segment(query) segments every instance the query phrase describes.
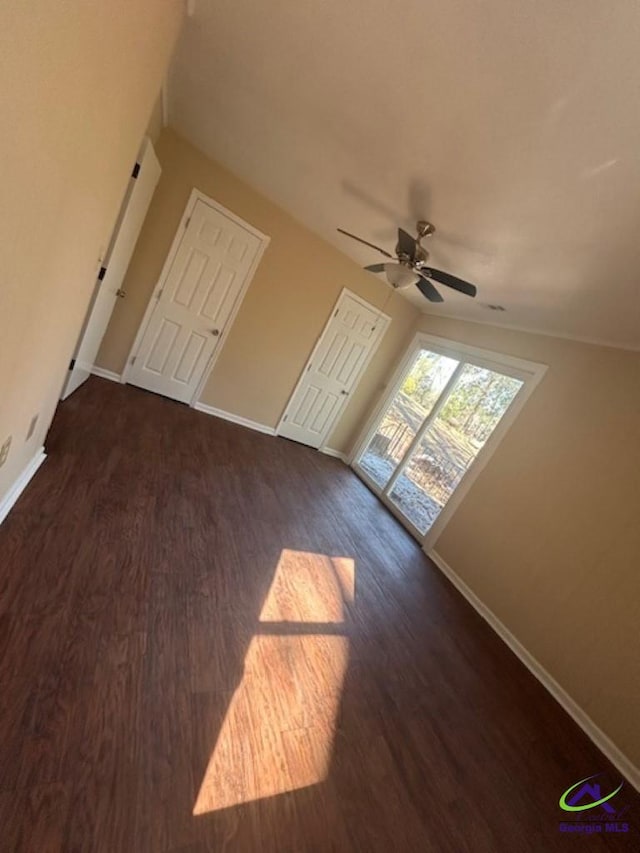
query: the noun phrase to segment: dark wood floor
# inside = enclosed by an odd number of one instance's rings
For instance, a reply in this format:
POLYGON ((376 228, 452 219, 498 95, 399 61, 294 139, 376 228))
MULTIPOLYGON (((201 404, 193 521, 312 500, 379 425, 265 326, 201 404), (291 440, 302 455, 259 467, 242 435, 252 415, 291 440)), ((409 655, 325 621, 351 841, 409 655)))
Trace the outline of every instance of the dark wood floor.
MULTIPOLYGON (((559 832, 558 796, 575 781, 612 767, 425 557, 417 546, 352 473, 339 462, 298 445, 245 430, 142 391, 93 378, 59 408, 48 442, 49 458, 0 529, 0 850, 77 853, 200 853, 204 851, 399 851, 540 853, 583 844, 590 850, 638 849, 638 833, 571 839, 559 832)), ((619 795, 633 824, 640 820, 640 802, 628 787, 619 795)))

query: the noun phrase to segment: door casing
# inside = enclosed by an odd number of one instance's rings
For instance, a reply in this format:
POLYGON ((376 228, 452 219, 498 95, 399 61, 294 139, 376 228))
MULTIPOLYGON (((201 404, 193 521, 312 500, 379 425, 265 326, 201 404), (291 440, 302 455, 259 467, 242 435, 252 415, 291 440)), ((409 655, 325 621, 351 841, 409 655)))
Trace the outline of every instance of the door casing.
POLYGON ((121 289, 129 264, 161 174, 161 167, 149 138, 145 137, 136 161, 137 171, 131 176, 110 241, 110 245, 102 266, 103 277, 98 277, 92 298, 63 388, 60 399, 65 399, 88 378, 94 367, 94 362, 118 297, 127 295, 121 289))
POLYGON ((204 369, 202 375, 188 404, 191 408, 195 406, 222 350, 244 298, 271 238, 257 229, 213 199, 197 189, 193 188, 175 234, 159 278, 150 297, 146 310, 130 351, 120 381, 126 384, 133 360, 137 355, 156 304, 160 291, 164 288, 190 217, 197 202, 201 201, 214 209, 258 238, 260 245, 220 336, 219 343, 204 369))
MULTIPOLYGON (((356 389, 363 375, 387 330, 391 318, 379 309, 348 289, 343 288, 331 309, 327 320, 311 352, 289 397, 276 427, 275 434, 279 435, 290 407, 305 378, 309 365, 313 362, 336 312, 341 306, 347 297, 351 298, 379 316, 380 320, 380 331, 376 340, 369 351, 358 371, 351 390, 356 389)), ((326 447, 325 442, 347 404, 347 399, 336 415, 331 424, 325 431, 319 449, 324 451, 326 447)))

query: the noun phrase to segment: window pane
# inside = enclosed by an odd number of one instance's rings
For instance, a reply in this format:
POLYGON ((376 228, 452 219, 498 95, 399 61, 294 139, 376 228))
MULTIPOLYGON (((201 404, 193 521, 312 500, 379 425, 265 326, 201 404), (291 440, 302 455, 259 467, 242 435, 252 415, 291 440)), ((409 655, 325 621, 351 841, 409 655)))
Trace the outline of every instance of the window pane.
POLYGON ((383 488, 389 480, 398 464, 402 459, 415 435, 436 402, 459 362, 453 359, 425 350, 421 350, 368 445, 358 461, 359 465, 376 484, 383 488))
POLYGON ((445 404, 428 428, 408 461, 390 494, 392 500, 409 520, 424 534, 429 529, 522 386, 522 381, 468 363, 463 369, 445 404))

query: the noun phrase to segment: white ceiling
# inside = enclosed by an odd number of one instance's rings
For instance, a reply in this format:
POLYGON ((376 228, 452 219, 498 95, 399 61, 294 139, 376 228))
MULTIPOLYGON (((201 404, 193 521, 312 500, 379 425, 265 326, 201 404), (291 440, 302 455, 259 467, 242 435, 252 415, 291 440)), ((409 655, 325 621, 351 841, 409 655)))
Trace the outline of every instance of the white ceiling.
POLYGON ((428 244, 432 264, 478 284, 476 301, 441 287, 446 303, 434 307, 417 293, 417 303, 424 311, 640 348, 640 4, 635 0, 560 2, 556 0, 310 0, 197 0, 193 17, 187 18, 169 83, 169 122, 181 133, 362 265, 383 258, 336 233, 338 225, 392 251, 398 224, 411 232, 418 216, 432 220, 438 231, 428 244), (507 313, 492 313, 485 303, 504 304, 507 313))

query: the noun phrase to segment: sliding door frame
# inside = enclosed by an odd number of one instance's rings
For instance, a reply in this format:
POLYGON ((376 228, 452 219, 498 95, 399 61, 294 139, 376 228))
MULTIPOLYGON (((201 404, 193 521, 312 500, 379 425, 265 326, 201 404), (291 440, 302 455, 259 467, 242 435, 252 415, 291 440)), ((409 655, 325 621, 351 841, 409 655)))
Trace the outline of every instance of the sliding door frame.
POLYGON ((348 463, 357 474, 423 546, 426 551, 431 549, 475 480, 489 461, 502 439, 545 374, 548 366, 420 332, 413 338, 383 395, 370 416, 348 459, 348 463), (412 450, 446 400, 465 363, 472 364, 521 380, 523 384, 516 396, 465 473, 441 512, 426 534, 418 530, 383 491, 391 491, 394 482, 399 478, 412 450), (455 359, 460 362, 435 403, 433 408, 413 438, 411 444, 389 480, 381 489, 356 462, 367 448, 386 412, 402 385, 415 360, 422 349, 455 359))

